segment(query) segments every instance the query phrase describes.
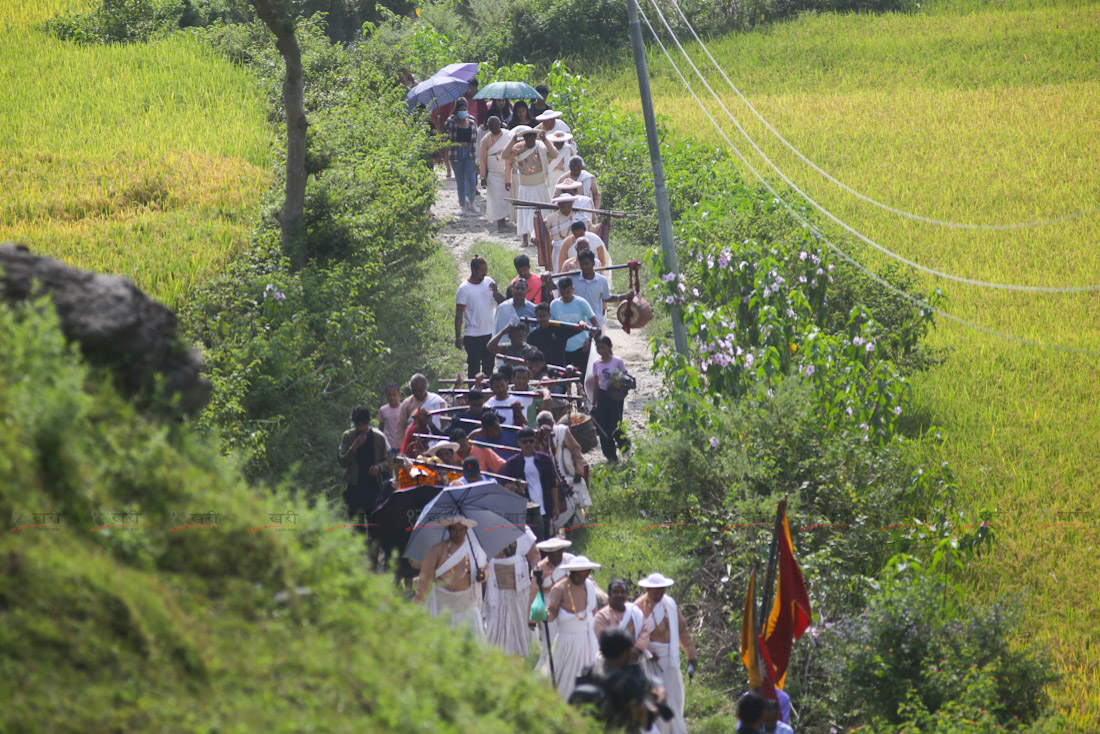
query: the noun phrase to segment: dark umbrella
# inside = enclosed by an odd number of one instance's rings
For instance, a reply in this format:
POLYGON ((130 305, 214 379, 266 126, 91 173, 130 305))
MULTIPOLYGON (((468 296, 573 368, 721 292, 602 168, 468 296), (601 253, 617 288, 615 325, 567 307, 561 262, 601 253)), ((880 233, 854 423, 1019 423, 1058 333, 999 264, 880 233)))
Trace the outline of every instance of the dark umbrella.
POLYGON ((491 558, 525 533, 527 498, 509 491, 494 481, 484 481, 471 484, 448 487, 425 506, 412 530, 404 556, 422 563, 431 548, 449 537, 448 526, 441 521, 458 516, 476 521, 478 525, 470 531, 487 556, 491 558))

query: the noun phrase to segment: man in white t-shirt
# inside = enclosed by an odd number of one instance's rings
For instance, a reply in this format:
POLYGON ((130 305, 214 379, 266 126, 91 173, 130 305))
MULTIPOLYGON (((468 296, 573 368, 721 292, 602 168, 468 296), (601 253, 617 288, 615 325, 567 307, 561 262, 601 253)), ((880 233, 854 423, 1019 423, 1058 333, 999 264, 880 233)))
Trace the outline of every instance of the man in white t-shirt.
MULTIPOLYGON (((409 385, 411 393, 399 406, 398 419, 402 438, 415 413, 422 409, 429 412, 447 407, 447 402, 438 394, 428 390, 429 382, 425 375, 417 373, 410 378, 409 385)), ((441 428, 440 415, 432 415, 431 422, 437 428, 441 428)), ((395 448, 400 449, 400 441, 395 448)))
POLYGON ((588 302, 595 313, 600 330, 603 331, 605 320, 605 308, 607 302, 618 302, 634 295, 632 290, 622 294, 611 294, 609 280, 594 270, 596 257, 591 250, 584 250, 579 254, 577 259, 581 274, 572 278, 576 297, 582 298, 588 302))
POLYGON ((494 396, 485 402, 485 409, 496 413, 502 424, 521 425, 526 425, 526 415, 527 409, 533 401, 533 397, 527 396, 515 396, 510 394, 508 381, 504 374, 494 373, 490 379, 490 387, 494 396))
POLYGON ((495 304, 503 302, 504 296, 499 291, 495 282, 487 276, 488 266, 485 258, 475 255, 471 262, 471 276, 462 283, 457 290, 454 328, 456 348, 465 349, 467 355, 468 377, 472 379, 480 372, 490 375, 493 371, 493 355, 488 352, 487 345, 493 334, 495 304), (465 337, 462 333, 465 326, 465 337))

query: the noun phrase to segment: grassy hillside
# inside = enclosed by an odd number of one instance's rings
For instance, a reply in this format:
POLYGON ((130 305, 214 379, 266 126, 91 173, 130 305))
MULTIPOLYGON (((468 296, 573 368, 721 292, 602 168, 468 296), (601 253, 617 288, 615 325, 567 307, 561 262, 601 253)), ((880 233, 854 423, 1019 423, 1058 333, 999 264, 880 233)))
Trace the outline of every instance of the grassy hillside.
POLYGON ((261 94, 245 71, 218 57, 205 43, 183 37, 136 45, 84 46, 56 41, 33 27, 60 12, 81 8, 82 2, 0 0, 0 83, 7 92, 0 113, 0 181, 0 239, 34 242, 36 249, 79 267, 124 274, 168 304, 177 304, 191 285, 221 267, 243 245, 261 193, 270 182, 270 131, 261 94))
MULTIPOLYGON (((917 15, 807 17, 765 30, 714 40, 710 50, 762 114, 806 155, 848 185, 896 207, 934 218, 982 224, 1019 222, 1095 208, 1100 197, 1100 4, 1084 2, 962 2, 932 3, 917 15)), ((1094 581, 1100 574, 1095 548, 1100 421, 1095 409, 1100 360, 1001 340, 942 320, 932 342, 949 350, 945 364, 916 378, 919 408, 945 429, 946 446, 932 450, 955 467, 968 503, 1000 509, 1000 548, 972 581, 984 596, 1027 591, 1036 634, 1054 650, 1068 675, 1052 694, 1085 731, 1100 727, 1100 599, 1094 581)), ((812 171, 764 130, 716 73, 709 81, 770 157, 814 198, 865 234, 922 265, 980 280, 1050 286, 1100 284, 1100 212, 1044 228, 997 232, 948 229, 912 222, 859 202, 812 171)), ((1032 340, 1100 351, 1100 299, 1095 295, 1050 295, 987 290, 929 278, 924 282, 945 288, 947 311, 985 326, 1032 340)), ((649 52, 657 110, 673 135, 717 143, 721 141, 654 46, 649 52)), ((609 91, 615 107, 639 109, 633 68, 621 65, 595 86, 609 91)), ((707 59, 689 47, 701 70, 707 59)), ((732 123, 727 134, 740 141, 732 123)))
POLYGON ((283 732, 451 732, 584 731, 578 716, 558 701, 554 691, 519 662, 433 624, 422 611, 403 601, 387 579, 364 568, 361 542, 327 507, 248 485, 208 439, 198 439, 188 427, 140 414, 111 388, 105 377, 85 367, 47 309, 0 307, 0 461, 0 514, 12 523, 0 536, 0 674, 6 682, 0 698, 0 730, 5 732, 256 731, 283 732), (275 528, 270 513, 296 513, 275 528), (192 513, 214 514, 196 521, 192 513))

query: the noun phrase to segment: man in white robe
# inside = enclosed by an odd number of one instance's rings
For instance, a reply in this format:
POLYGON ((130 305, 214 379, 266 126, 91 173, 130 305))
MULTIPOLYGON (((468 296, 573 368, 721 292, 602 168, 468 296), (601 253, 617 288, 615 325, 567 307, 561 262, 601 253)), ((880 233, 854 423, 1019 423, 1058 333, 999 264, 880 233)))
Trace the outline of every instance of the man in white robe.
POLYGON ((544 218, 551 240, 551 268, 558 263, 561 250, 564 240, 570 236, 573 222, 584 222, 587 229, 588 225, 587 214, 574 210, 575 196, 568 193, 563 193, 552 200, 552 203, 557 204, 558 208, 546 214, 544 218))
POLYGON ((498 232, 506 231, 507 225, 506 220, 510 212, 510 204, 504 200, 510 196, 511 184, 511 165, 502 157, 514 140, 512 132, 502 128, 501 120, 494 116, 487 120, 487 131, 480 144, 480 172, 483 186, 486 190, 486 215, 489 222, 496 222, 498 232))
MULTIPOLYGON (((502 158, 509 166, 514 164, 518 173, 519 185, 516 198, 523 201, 549 203, 550 199, 547 187, 547 178, 550 160, 556 156, 557 150, 541 141, 539 131, 524 124, 512 129, 513 143, 503 154, 502 158)), ((534 208, 520 206, 516 208, 516 218, 517 234, 522 237, 524 248, 528 245, 529 239, 534 230, 534 208)))
POLYGON ((568 171, 568 161, 575 155, 576 149, 573 143, 573 137, 570 133, 558 130, 546 134, 547 143, 557 149, 558 153, 550 163, 548 178, 548 191, 552 198, 556 196, 556 187, 559 181, 568 171))
POLYGON ((530 605, 534 596, 530 585, 531 571, 540 561, 535 534, 525 527, 524 535, 490 561, 487 576, 485 604, 486 629, 488 641, 505 652, 525 658, 529 651, 531 633, 528 625, 530 605))
POLYGON ((627 600, 628 594, 628 588, 626 582, 620 579, 615 579, 608 585, 608 605, 600 609, 595 616, 594 631, 598 638, 600 633, 607 628, 616 627, 627 632, 635 642, 637 655, 640 657, 648 641, 648 636, 645 632, 644 623, 644 616, 640 608, 635 604, 627 600))
POLYGON ((675 582, 659 573, 653 573, 637 583, 646 591, 634 601, 644 614, 644 629, 649 638, 646 644, 646 669, 650 676, 662 681, 666 694, 666 703, 675 714, 671 721, 659 720, 656 725, 661 734, 688 734, 684 718, 684 691, 683 678, 680 667, 680 655, 681 647, 687 656, 689 666, 694 667, 697 663, 696 651, 686 622, 672 597, 665 593, 675 582))
POLYGON ((480 607, 481 589, 487 563, 485 553, 467 529, 477 527, 477 522, 466 517, 454 517, 438 520, 440 524, 448 526, 448 537, 430 549, 421 566, 415 598, 415 603, 425 603, 432 617, 444 617, 452 629, 468 629, 477 640, 485 640, 485 634, 480 607))
POLYGON ((598 654, 598 643, 594 631, 594 618, 598 603, 596 582, 589 578, 592 569, 599 568, 600 564, 591 561, 584 556, 578 556, 561 567, 570 575, 554 585, 547 600, 548 619, 557 622, 557 633, 552 644, 552 650, 557 691, 563 700, 567 700, 575 687, 576 679, 584 669, 595 662, 598 654))
POLYGON ((559 178, 558 183, 562 183, 567 179, 577 182, 580 186, 578 193, 592 199, 595 208, 601 208, 602 195, 599 190, 597 179, 591 172, 585 169, 583 159, 578 155, 574 155, 567 161, 568 171, 559 178))
MULTIPOLYGON (((547 554, 538 564, 536 570, 542 571, 542 590, 545 600, 548 596, 553 586, 566 577, 567 573, 561 566, 575 558, 574 554, 566 552, 565 549, 571 546, 571 541, 563 538, 555 537, 538 543, 535 547, 540 551, 547 554)), ((549 631, 549 641, 545 635, 545 628, 539 624, 537 628, 540 646, 540 656, 536 667, 543 669, 548 667, 548 651, 557 631, 557 621, 550 621, 548 625, 549 631)), ((532 582, 532 600, 538 588, 533 577, 532 582)), ((535 627, 535 622, 530 622, 528 626, 535 627)))

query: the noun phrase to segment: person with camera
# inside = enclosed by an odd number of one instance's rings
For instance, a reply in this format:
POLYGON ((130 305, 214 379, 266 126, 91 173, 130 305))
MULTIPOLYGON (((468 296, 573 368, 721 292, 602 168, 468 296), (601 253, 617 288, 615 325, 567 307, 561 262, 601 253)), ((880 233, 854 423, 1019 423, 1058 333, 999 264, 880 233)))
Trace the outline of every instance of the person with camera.
POLYGON ((634 640, 628 631, 619 627, 609 627, 600 632, 599 643, 601 659, 584 670, 577 678, 575 687, 569 698, 570 705, 588 708, 597 719, 604 723, 605 732, 653 732, 655 721, 671 719, 673 712, 663 703, 664 693, 659 681, 648 676, 642 666, 633 661, 634 640))
POLYGON ((629 448, 629 441, 621 427, 625 397, 628 391, 635 383, 634 378, 628 374, 625 362, 613 354, 611 339, 605 335, 595 339, 596 349, 599 357, 591 364, 596 383, 596 395, 593 417, 599 430, 599 439, 602 452, 609 462, 618 462, 617 449, 625 450, 629 448))

